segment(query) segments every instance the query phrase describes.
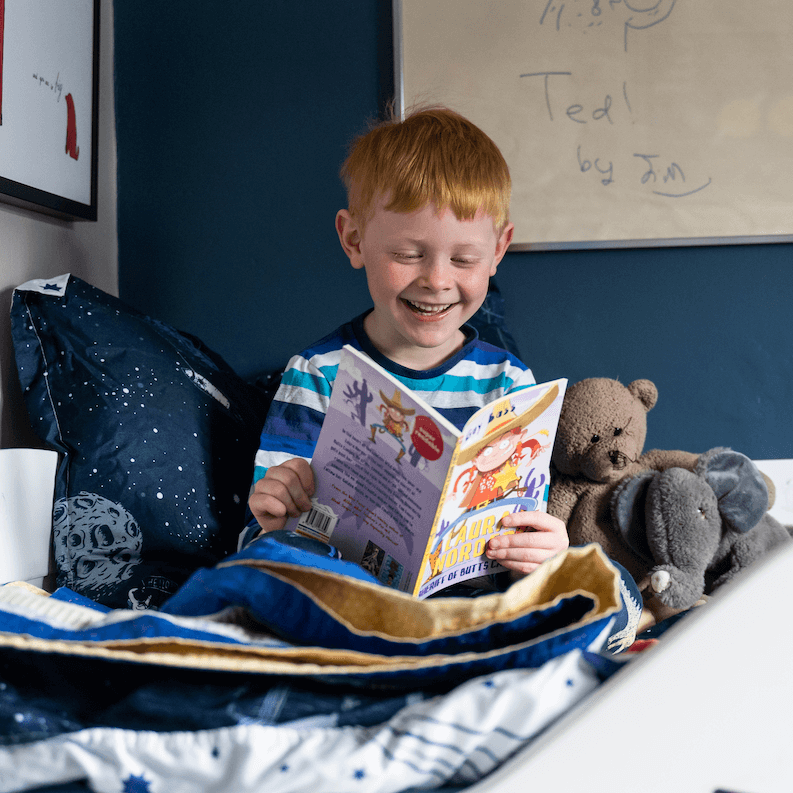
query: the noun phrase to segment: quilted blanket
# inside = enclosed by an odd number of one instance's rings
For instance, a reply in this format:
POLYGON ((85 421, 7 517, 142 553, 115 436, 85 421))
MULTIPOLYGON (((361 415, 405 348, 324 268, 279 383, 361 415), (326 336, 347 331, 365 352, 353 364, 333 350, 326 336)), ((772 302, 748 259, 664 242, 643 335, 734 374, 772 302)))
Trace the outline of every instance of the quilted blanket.
POLYGON ((421 601, 379 585, 342 560, 315 557, 308 565, 297 549, 259 541, 215 567, 198 571, 160 611, 109 610, 64 589, 50 595, 20 584, 0 587, 0 793, 81 781, 94 791, 144 793, 216 790, 392 793, 417 788, 461 788, 482 779, 593 690, 622 664, 600 652, 623 608, 617 571, 596 546, 566 551, 502 594, 421 601))

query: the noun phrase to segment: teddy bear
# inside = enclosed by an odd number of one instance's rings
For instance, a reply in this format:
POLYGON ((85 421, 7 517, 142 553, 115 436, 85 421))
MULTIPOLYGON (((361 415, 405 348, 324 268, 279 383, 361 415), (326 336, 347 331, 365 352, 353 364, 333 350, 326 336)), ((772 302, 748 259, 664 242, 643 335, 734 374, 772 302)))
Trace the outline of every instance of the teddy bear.
POLYGON ((791 541, 791 532, 768 513, 769 495, 766 479, 749 458, 739 452, 720 447, 701 454, 693 471, 673 467, 662 471, 646 471, 619 481, 612 498, 613 521, 624 540, 649 566, 649 586, 645 591, 645 600, 654 599, 654 612, 674 613, 687 609, 731 580, 745 568, 776 548, 791 541))
POLYGON ((614 379, 589 377, 568 388, 562 407, 552 459, 548 512, 566 522, 571 546, 598 542, 608 556, 625 567, 638 583, 644 579, 650 564, 625 542, 612 520, 611 501, 614 489, 621 480, 647 470, 661 471, 674 467, 693 470, 699 455, 683 451, 665 450, 643 451, 647 427, 647 413, 655 406, 658 396, 657 388, 650 380, 640 379, 625 385, 614 379))

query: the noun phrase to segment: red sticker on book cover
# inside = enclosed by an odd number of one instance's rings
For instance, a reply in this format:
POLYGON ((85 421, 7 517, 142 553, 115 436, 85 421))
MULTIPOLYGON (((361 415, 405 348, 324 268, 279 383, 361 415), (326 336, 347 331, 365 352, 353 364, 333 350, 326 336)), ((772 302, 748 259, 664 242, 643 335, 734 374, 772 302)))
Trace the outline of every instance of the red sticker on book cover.
POLYGON ((444 444, 440 430, 433 420, 426 416, 420 415, 416 417, 413 431, 411 434, 411 439, 416 450, 421 456, 431 461, 439 459, 443 453, 444 444))

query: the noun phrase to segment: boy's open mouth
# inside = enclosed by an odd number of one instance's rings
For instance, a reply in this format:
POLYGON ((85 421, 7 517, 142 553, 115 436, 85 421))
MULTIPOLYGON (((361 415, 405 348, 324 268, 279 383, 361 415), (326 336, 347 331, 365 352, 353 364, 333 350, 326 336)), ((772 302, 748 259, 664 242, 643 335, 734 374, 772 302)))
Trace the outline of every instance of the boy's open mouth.
POLYGON ((438 316, 444 313, 452 307, 455 303, 447 304, 433 304, 411 301, 406 299, 402 299, 403 301, 413 313, 427 317, 438 316))

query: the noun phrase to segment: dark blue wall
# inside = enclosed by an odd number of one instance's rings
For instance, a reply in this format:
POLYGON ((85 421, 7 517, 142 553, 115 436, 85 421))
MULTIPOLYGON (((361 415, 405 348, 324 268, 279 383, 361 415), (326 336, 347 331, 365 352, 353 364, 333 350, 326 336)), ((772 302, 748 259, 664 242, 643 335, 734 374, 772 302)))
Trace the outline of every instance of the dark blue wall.
MULTIPOLYGON (((245 376, 283 365, 290 354, 370 305, 362 274, 350 268, 337 242, 332 219, 345 198, 337 173, 348 143, 378 112, 389 79, 390 25, 388 0, 320 0, 217 3, 203 0, 142 1, 115 5, 120 295, 127 302, 202 338, 245 376)), ((793 457, 793 348, 791 244, 764 245, 521 253, 507 254, 498 274, 513 334, 537 378, 607 376, 627 382, 640 377, 652 379, 660 390, 659 404, 649 415, 648 447, 700 450, 727 444, 756 458, 793 457)))
POLYGON ((541 379, 566 376, 572 381, 595 376, 614 377, 626 383, 637 378, 653 379, 659 390, 659 403, 648 416, 647 448, 681 448, 699 452, 718 445, 729 445, 757 459, 793 456, 793 318, 790 311, 793 300, 793 246, 781 244, 522 254, 508 254, 498 271, 508 315, 523 355, 541 379))

